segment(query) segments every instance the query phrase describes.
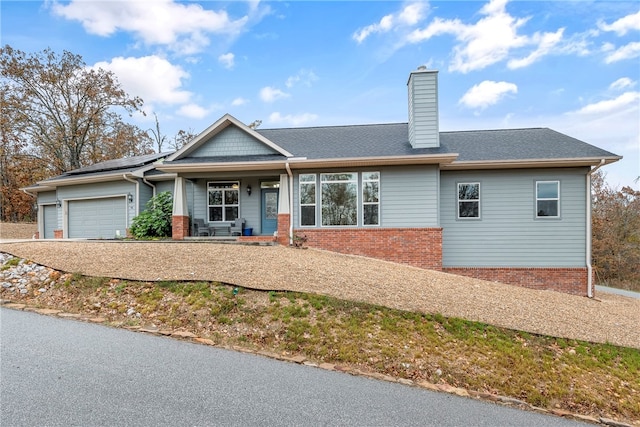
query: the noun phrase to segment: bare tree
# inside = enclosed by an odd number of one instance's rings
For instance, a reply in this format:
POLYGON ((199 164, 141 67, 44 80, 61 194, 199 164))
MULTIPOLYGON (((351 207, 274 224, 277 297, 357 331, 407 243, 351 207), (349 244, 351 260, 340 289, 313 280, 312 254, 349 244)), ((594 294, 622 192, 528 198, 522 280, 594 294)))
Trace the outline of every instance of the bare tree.
POLYGON ((115 112, 115 108, 121 108, 130 115, 141 110, 143 102, 139 97, 130 98, 120 86, 115 75, 110 71, 88 68, 80 56, 65 51, 59 56, 49 49, 35 54, 26 54, 7 45, 0 49, 0 72, 2 88, 6 91, 5 109, 24 124, 21 134, 21 139, 30 155, 55 174, 88 165, 94 162, 124 155, 143 154, 149 152, 149 139, 145 132, 140 132, 130 125, 124 124, 120 115, 115 112), (126 149, 120 149, 119 144, 127 145, 126 149))

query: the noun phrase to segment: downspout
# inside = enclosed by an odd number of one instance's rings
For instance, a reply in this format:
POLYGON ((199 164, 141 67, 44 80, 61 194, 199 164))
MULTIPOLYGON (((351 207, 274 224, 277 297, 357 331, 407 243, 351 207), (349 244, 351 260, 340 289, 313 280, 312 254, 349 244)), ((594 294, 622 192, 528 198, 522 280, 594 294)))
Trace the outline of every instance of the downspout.
POLYGON ((131 179, 132 178, 127 177, 127 174, 123 174, 123 179, 130 182, 134 183, 136 185, 135 206, 135 215, 133 216, 138 216, 139 204, 139 181, 131 179))
POLYGON ((605 159, 601 159, 599 164, 591 169, 587 174, 586 193, 586 210, 587 214, 586 227, 586 262, 588 275, 587 280, 587 295, 589 298, 593 298, 593 282, 592 275, 593 271, 592 264, 592 217, 591 194, 591 176, 601 167, 605 164, 605 159))
POLYGON ((146 178, 142 178, 143 182, 152 188, 152 196, 155 197, 156 195, 156 186, 147 181, 146 178))
POLYGON ((289 246, 293 245, 293 175, 288 161, 285 165, 289 178, 289 213, 290 217, 289 222, 289 246))

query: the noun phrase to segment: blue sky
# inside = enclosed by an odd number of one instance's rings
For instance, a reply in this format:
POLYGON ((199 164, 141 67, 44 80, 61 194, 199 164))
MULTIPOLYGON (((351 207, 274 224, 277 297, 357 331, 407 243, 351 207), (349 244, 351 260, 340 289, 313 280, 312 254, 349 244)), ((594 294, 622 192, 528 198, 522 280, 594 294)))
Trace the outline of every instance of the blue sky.
POLYGON ((640 175, 640 4, 635 1, 434 1, 428 2, 402 1, 229 1, 225 2, 156 0, 110 1, 1 1, 1 43, 26 52, 38 52, 48 47, 59 53, 65 50, 81 55, 87 64, 113 70, 128 94, 144 99, 146 116, 135 116, 130 120, 145 130, 154 126, 153 112, 159 117, 162 133, 173 136, 180 128, 198 133, 228 112, 247 124, 262 119, 261 128, 407 122, 406 82, 410 71, 423 64, 439 71, 440 131, 534 127, 549 127, 625 157, 621 162, 605 167, 610 185, 640 187, 634 180, 640 175))

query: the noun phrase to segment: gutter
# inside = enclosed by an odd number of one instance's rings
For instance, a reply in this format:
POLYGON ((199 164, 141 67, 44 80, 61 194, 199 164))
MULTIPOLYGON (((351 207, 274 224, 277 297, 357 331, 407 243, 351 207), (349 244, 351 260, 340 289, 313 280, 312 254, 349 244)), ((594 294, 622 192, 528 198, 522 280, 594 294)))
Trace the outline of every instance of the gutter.
POLYGON ((134 183, 136 185, 135 206, 135 215, 133 216, 138 216, 139 212, 138 213, 139 207, 139 181, 131 179, 132 178, 127 177, 126 173, 122 175, 122 176, 124 180, 134 183))
POLYGON ((592 276, 593 271, 592 264, 592 217, 591 194, 591 176, 601 167, 605 164, 605 160, 603 157, 598 165, 590 169, 586 176, 587 176, 586 189, 586 210, 587 214, 586 225, 586 262, 588 274, 587 281, 587 295, 589 298, 593 298, 593 288, 594 288, 592 276))
POLYGON ((289 178, 289 213, 290 217, 289 230, 289 246, 293 245, 293 175, 288 161, 285 165, 289 178))
POLYGON ((144 183, 152 188, 152 196, 155 197, 156 195, 156 187, 155 185, 148 182, 146 178, 143 178, 142 180, 144 183))

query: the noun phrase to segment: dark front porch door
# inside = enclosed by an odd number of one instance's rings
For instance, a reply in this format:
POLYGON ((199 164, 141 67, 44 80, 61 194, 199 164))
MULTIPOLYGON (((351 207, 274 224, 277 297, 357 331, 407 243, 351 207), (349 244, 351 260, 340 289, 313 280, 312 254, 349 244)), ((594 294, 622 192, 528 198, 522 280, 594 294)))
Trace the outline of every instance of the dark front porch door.
POLYGON ((266 235, 271 235, 277 230, 278 208, 278 197, 279 189, 262 189, 261 192, 261 234, 266 235))

